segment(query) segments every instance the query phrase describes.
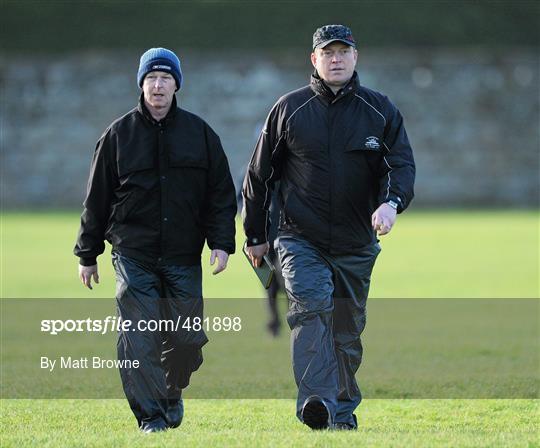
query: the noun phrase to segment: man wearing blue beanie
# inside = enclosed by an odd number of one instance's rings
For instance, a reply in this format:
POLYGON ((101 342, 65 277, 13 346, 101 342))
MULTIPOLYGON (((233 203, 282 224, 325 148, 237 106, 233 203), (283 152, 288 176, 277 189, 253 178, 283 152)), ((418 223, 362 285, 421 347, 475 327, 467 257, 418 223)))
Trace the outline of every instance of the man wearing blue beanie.
POLYGON ((137 77, 137 84, 142 88, 144 79, 147 74, 152 71, 161 71, 171 74, 176 83, 176 90, 180 89, 182 85, 182 75, 180 61, 174 52, 163 48, 151 48, 144 53, 141 57, 137 77))
POLYGON ((74 252, 79 258, 79 277, 85 286, 92 290, 92 280, 99 282, 96 258, 105 251, 105 239, 112 245, 112 257, 116 275, 116 299, 118 313, 123 325, 119 334, 118 357, 121 362, 120 373, 126 397, 142 431, 155 432, 179 426, 183 416, 182 389, 188 386, 191 374, 202 364, 202 347, 208 340, 203 330, 196 331, 193 324, 188 332, 184 324, 192 324, 194 319, 203 319, 201 255, 205 241, 211 250, 210 264, 218 263, 213 273, 217 274, 226 268, 229 254, 235 251, 236 197, 227 159, 217 135, 201 118, 177 106, 175 92, 181 89, 183 78, 179 59, 172 51, 162 48, 151 48, 141 56, 136 81, 142 90, 138 106, 112 123, 97 142, 90 171, 80 228, 74 252))

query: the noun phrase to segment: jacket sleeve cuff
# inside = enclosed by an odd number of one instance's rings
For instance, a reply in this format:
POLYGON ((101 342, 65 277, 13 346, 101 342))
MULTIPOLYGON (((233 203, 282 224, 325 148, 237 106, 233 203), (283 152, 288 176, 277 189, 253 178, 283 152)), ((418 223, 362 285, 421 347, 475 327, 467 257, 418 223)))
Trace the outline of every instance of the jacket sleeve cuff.
POLYGON ((391 194, 380 203, 388 203, 392 202, 392 203, 397 205, 396 209, 397 213, 401 213, 405 208, 402 200, 399 196, 391 194))
POLYGON ((217 244, 215 244, 211 246, 209 244, 209 246, 211 250, 221 250, 225 252, 229 255, 231 255, 235 253, 235 248, 231 246, 226 246, 217 244))
POLYGON ((97 264, 97 260, 96 257, 90 257, 86 258, 80 257, 79 262, 80 265, 85 266, 92 266, 97 264))
POLYGON ((265 236, 262 236, 258 235, 260 236, 249 237, 248 236, 246 245, 249 247, 258 245, 263 244, 267 242, 267 240, 265 236))

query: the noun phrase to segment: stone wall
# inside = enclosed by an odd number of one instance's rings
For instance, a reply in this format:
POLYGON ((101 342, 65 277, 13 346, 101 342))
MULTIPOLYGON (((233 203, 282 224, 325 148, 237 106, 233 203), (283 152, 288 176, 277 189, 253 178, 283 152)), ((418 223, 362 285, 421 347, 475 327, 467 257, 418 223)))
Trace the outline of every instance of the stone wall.
MULTIPOLYGON (((521 48, 495 52, 476 50, 405 50, 393 49, 363 50, 359 57, 358 71, 363 84, 388 95, 403 113, 417 163, 416 206, 538 206, 539 175, 539 56, 533 49, 521 48)), ((81 207, 90 162, 96 140, 111 121, 134 106, 138 97, 136 74, 139 54, 130 53, 89 53, 51 57, 0 57, 1 107, 1 199, 4 208, 27 207, 81 207)), ((186 82, 178 97, 181 106, 203 117, 220 135, 229 159, 235 180, 239 180, 252 151, 256 131, 276 99, 284 93, 306 84, 311 70, 307 54, 231 53, 180 53, 186 82)))

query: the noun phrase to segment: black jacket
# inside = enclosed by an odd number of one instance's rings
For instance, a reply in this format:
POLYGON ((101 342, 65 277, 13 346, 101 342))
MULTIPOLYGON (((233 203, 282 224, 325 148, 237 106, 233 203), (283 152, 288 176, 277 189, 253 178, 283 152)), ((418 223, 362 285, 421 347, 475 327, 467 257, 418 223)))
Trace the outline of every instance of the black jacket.
POLYGON ((206 122, 195 115, 177 107, 175 98, 167 116, 158 123, 154 120, 145 106, 141 95, 138 107, 112 123, 99 140, 93 157, 78 237, 74 252, 85 266, 96 264, 96 257, 105 251, 104 239, 113 245, 113 251, 142 261, 181 265, 199 264, 205 238, 210 249, 221 249, 231 254, 235 249, 235 220, 236 208, 235 191, 226 157, 218 137, 206 122))
POLYGON ((391 201, 398 203, 398 212, 402 212, 412 200, 415 168, 412 152, 405 130, 401 114, 386 96, 361 86, 355 72, 350 82, 335 95, 315 73, 311 80, 311 85, 289 93, 279 99, 270 112, 256 146, 243 184, 244 206, 244 229, 248 238, 248 245, 260 244, 267 240, 267 214, 273 183, 280 178, 279 197, 282 209, 279 225, 280 229, 298 234, 329 253, 340 254, 353 253, 361 247, 376 241, 376 235, 371 226, 371 215, 381 203, 391 201))

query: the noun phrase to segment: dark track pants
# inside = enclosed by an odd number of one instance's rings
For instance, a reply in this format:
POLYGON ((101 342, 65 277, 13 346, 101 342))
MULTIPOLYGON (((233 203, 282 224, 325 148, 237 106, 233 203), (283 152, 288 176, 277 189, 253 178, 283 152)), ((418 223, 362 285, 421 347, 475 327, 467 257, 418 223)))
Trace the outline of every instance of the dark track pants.
POLYGON ((297 416, 301 420, 301 410, 305 400, 312 395, 319 395, 326 401, 334 422, 354 424, 352 415, 362 398, 355 376, 361 362, 363 351, 360 336, 366 324, 366 305, 372 270, 380 249, 379 243, 367 246, 353 255, 328 255, 301 237, 288 233, 280 233, 276 241, 276 247, 282 267, 282 272, 289 301, 288 323, 292 331, 291 339, 293 370, 298 389, 297 416))
POLYGON ((201 266, 180 266, 160 265, 150 266, 117 254, 113 254, 113 263, 116 274, 116 294, 117 312, 122 321, 131 320, 130 331, 121 331, 118 338, 117 351, 119 360, 139 360, 139 368, 119 368, 125 394, 140 427, 145 422, 165 420, 168 407, 181 402, 181 390, 188 386, 191 374, 202 364, 202 347, 208 340, 203 331, 196 331, 179 328, 175 331, 171 329, 139 331, 139 321, 146 329, 149 321, 168 320, 176 323, 180 315, 180 328, 186 319, 203 318, 202 279, 201 266))

